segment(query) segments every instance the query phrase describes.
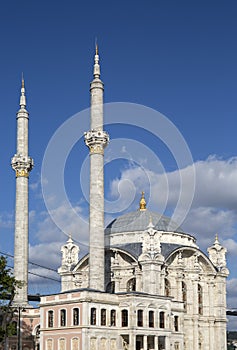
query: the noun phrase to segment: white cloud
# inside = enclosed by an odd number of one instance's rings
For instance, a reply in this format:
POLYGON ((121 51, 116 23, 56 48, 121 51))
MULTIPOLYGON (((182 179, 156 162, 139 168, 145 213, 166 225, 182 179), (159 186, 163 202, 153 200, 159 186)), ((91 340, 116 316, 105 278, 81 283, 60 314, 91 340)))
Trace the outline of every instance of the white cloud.
POLYGON ((213 156, 204 161, 200 161, 195 164, 196 170, 197 179, 197 183, 195 197, 195 206, 205 205, 209 206, 213 206, 233 210, 237 210, 237 200, 236 202, 237 194, 237 157, 234 157, 227 160, 219 159, 213 156))
MULTIPOLYGON (((227 305, 228 309, 237 309, 236 293, 237 289, 237 278, 233 278, 229 280, 227 280, 227 305)), ((227 324, 228 330, 236 330, 237 326, 237 317, 235 316, 227 316, 228 320, 228 326, 227 324)))
POLYGON ((32 223, 33 223, 36 217, 36 211, 34 210, 30 210, 29 213, 29 222, 32 223))
MULTIPOLYGON (((29 250, 29 261, 43 266, 55 269, 59 267, 60 266, 61 252, 61 248, 62 242, 60 241, 56 241, 54 242, 49 243, 51 244, 42 243, 34 245, 34 246, 30 245, 29 250)), ((30 265, 31 270, 32 269, 32 265, 30 265)))
POLYGON ((233 236, 235 234, 235 230, 234 226, 237 221, 237 213, 233 211, 229 210, 224 210, 213 207, 200 207, 191 209, 182 226, 186 232, 192 233, 198 239, 198 243, 203 247, 206 247, 213 243, 216 234, 218 233, 221 241, 225 238, 233 236))
POLYGON ((80 257, 81 257, 88 252, 88 222, 83 216, 81 207, 75 206, 68 210, 67 206, 62 204, 53 210, 53 217, 56 221, 56 224, 47 211, 36 213, 32 211, 31 216, 34 221, 31 226, 33 227, 30 231, 30 240, 31 244, 29 250, 29 259, 30 261, 38 264, 56 269, 61 265, 61 247, 67 240, 70 233, 74 241, 74 242, 80 246, 80 257))
MULTIPOLYGON (((226 160, 220 159, 213 156, 204 161, 199 161, 194 164, 196 173, 196 185, 192 207, 193 211, 190 212, 191 216, 200 218, 204 216, 205 222, 210 214, 210 223, 206 222, 208 232, 211 226, 216 230, 220 228, 220 223, 229 223, 231 227, 236 220, 237 208, 237 157, 226 160)), ((181 211, 189 195, 190 187, 190 178, 194 167, 190 166, 183 169, 173 171, 161 174, 141 167, 133 166, 122 171, 120 177, 113 180, 110 185, 110 194, 112 198, 118 196, 118 193, 123 193, 123 201, 129 203, 130 193, 128 186, 135 189, 140 192, 144 189, 147 193, 147 198, 148 206, 152 209, 166 207, 170 208, 175 206, 180 196, 180 189, 183 193, 183 203, 181 203, 181 211), (180 188, 180 180, 182 177, 182 188, 180 188)), ((196 223, 194 222, 194 230, 196 230, 196 223)), ((234 234, 231 230, 230 234, 234 234)))
POLYGON ((227 250, 230 254, 237 255, 237 242, 232 239, 228 238, 230 239, 227 239, 223 241, 223 245, 227 248, 227 250))
POLYGON ((227 280, 227 304, 228 308, 232 308, 237 309, 237 301, 236 297, 237 285, 237 278, 233 278, 229 280, 227 280))
POLYGON ((136 193, 145 190, 146 194, 147 205, 149 209, 162 213, 167 209, 175 208, 180 196, 180 179, 182 178, 182 201, 178 211, 181 213, 188 199, 189 195, 193 166, 195 167, 196 175, 196 186, 194 193, 194 197, 191 208, 186 217, 182 225, 185 231, 194 235, 197 239, 197 244, 204 250, 213 243, 216 233, 218 233, 222 244, 226 245, 230 258, 237 255, 236 229, 237 219, 237 156, 226 160, 218 158, 214 156, 210 156, 206 161, 197 161, 194 165, 178 170, 161 174, 144 168, 132 165, 131 167, 123 170, 120 177, 113 180, 110 185, 110 194, 111 198, 118 198, 115 202, 111 202, 111 207, 115 206, 119 211, 121 205, 122 209, 132 210, 136 210, 138 206, 138 199, 136 193), (135 195, 137 200, 134 202, 135 195))
MULTIPOLYGON (((194 164, 196 173, 196 186, 195 195, 193 203, 194 207, 204 206, 213 207, 227 208, 231 210, 237 210, 237 157, 226 160, 216 158, 213 156, 204 161, 199 161, 194 164)), ((183 182, 182 192, 189 188, 189 180, 194 167, 190 166, 183 169, 173 171, 161 174, 141 167, 132 166, 132 167, 123 171, 120 178, 111 182, 111 194, 116 193, 116 188, 120 180, 129 180, 133 183, 135 187, 140 189, 145 186, 148 189, 156 193, 156 200, 155 204, 162 202, 168 197, 168 205, 175 205, 179 197, 180 185, 180 176, 182 176, 183 182)))
POLYGON ((15 219, 13 214, 11 213, 3 212, 0 216, 0 227, 3 228, 12 228, 14 227, 14 223, 15 219))
POLYGON ((38 239, 42 242, 49 242, 60 241, 64 242, 69 234, 78 241, 84 243, 88 241, 88 220, 83 216, 82 212, 82 208, 78 206, 70 207, 69 209, 67 205, 61 204, 51 212, 52 218, 47 211, 40 213, 41 218, 38 222, 36 235, 38 239))

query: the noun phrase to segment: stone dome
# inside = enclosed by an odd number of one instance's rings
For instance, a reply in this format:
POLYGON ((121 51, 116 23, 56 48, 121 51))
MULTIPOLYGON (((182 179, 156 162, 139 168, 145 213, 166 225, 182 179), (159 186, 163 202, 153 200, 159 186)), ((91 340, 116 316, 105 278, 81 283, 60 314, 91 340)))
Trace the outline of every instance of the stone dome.
POLYGON ((152 212, 148 210, 139 210, 123 215, 115 219, 106 227, 105 232, 107 235, 110 234, 126 232, 131 232, 142 231, 146 230, 151 220, 154 227, 154 229, 158 231, 171 232, 175 232, 184 233, 181 227, 178 226, 174 221, 167 217, 158 213, 152 212))

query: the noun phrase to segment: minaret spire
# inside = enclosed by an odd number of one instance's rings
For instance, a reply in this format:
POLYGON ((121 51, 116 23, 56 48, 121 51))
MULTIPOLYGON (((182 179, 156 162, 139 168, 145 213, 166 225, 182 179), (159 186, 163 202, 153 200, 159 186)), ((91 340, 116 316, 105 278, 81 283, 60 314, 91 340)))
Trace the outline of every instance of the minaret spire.
POLYGON ((91 130, 85 133, 85 143, 88 147, 90 152, 90 225, 90 247, 89 270, 89 288, 104 291, 104 274, 105 270, 104 261, 104 252, 105 248, 104 243, 104 157, 103 159, 104 149, 107 145, 109 141, 109 135, 103 129, 103 83, 100 79, 100 71, 98 49, 98 47, 96 43, 94 62, 94 70, 93 72, 94 78, 90 85, 91 99, 91 130))
POLYGON ((29 114, 26 109, 25 85, 23 75, 22 80, 20 100, 20 108, 17 114, 17 152, 11 160, 11 164, 16 176, 16 194, 15 217, 15 231, 14 254, 14 275, 16 279, 23 282, 23 288, 18 289, 14 299, 14 303, 19 306, 26 306, 28 303, 28 223, 29 219, 28 200, 28 180, 29 174, 33 167, 33 159, 28 156, 28 126, 29 114))
POLYGON ((95 49, 94 64, 94 70, 93 74, 95 79, 99 79, 100 77, 100 67, 99 60, 98 45, 96 41, 95 49))
POLYGON ((25 86, 23 72, 22 73, 22 81, 21 90, 20 101, 20 105, 21 109, 24 109, 26 107, 26 103, 25 90, 25 86))

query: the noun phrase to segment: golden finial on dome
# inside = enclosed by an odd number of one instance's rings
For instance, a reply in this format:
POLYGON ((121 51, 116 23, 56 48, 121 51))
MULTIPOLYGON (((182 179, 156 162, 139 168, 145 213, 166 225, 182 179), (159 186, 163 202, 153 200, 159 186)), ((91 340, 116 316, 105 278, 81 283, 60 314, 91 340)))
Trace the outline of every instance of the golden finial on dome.
POLYGON ((217 235, 216 233, 215 239, 215 243, 219 243, 218 233, 217 235))
POLYGON ((142 192, 142 195, 140 201, 140 211, 142 211, 146 210, 146 201, 144 195, 145 194, 143 190, 142 192))

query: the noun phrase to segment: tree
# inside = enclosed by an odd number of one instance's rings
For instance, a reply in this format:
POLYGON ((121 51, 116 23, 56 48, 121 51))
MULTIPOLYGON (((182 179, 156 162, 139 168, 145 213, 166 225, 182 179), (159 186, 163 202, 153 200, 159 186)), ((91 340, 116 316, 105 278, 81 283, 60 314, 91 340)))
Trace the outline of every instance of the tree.
POLYGON ((11 322, 14 314, 14 308, 12 308, 12 305, 17 288, 22 288, 22 282, 15 279, 12 273, 12 269, 7 267, 7 260, 4 256, 0 256, 0 344, 4 344, 7 337, 11 335, 14 330, 14 328, 11 322))

